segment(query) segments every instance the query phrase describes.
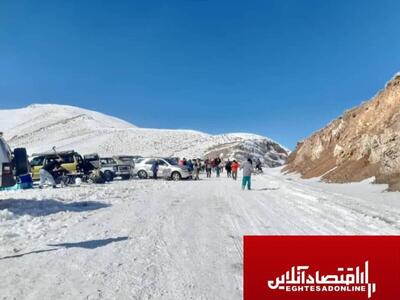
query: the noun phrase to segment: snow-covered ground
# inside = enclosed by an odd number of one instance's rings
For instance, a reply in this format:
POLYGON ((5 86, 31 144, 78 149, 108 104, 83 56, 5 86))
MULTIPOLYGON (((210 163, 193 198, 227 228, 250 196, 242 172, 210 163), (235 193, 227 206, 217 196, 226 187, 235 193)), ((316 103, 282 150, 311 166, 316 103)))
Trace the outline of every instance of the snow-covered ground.
POLYGON ((385 186, 371 185, 366 182, 357 184, 331 185, 279 174, 280 169, 268 169, 263 176, 253 176, 253 191, 241 191, 240 183, 224 177, 180 182, 144 180, 118 181, 106 185, 73 187, 69 188, 7 192, 0 192, 0 294, 3 299, 242 299, 242 235, 250 234, 400 234, 400 193, 384 193, 385 186))

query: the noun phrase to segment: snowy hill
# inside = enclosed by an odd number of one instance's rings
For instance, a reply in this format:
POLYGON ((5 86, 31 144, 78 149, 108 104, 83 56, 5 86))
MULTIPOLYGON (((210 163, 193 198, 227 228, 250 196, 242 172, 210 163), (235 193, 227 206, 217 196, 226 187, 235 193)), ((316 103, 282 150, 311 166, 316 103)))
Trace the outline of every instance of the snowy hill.
POLYGON ((0 129, 12 147, 26 147, 30 153, 50 150, 54 145, 60 150, 74 149, 83 154, 97 152, 102 155, 131 154, 147 156, 153 155, 162 156, 199 157, 206 155, 218 155, 222 153, 227 157, 235 157, 240 159, 249 154, 260 158, 267 164, 271 166, 283 165, 288 155, 287 150, 275 142, 262 136, 245 133, 238 133, 219 135, 210 135, 202 132, 189 130, 172 130, 139 128, 125 121, 99 113, 75 107, 56 105, 41 105, 35 104, 22 109, 6 110, 0 110, 0 129))
POLYGON ((122 120, 100 113, 76 107, 63 105, 41 104, 33 104, 25 108, 6 110, 0 110, 0 125, 2 130, 10 135, 14 133, 17 134, 21 132, 39 130, 43 128, 55 126, 59 123, 62 123, 68 126, 68 123, 73 123, 77 120, 84 120, 88 126, 95 128, 131 128, 136 126, 122 120))

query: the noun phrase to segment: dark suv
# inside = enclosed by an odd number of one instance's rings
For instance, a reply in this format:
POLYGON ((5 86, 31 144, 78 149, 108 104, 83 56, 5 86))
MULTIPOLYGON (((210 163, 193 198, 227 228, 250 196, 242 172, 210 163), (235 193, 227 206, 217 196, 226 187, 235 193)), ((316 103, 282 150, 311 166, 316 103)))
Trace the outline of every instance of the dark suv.
POLYGON ((0 132, 0 187, 10 187, 15 185, 17 181, 17 176, 26 175, 29 171, 29 165, 27 156, 25 148, 16 148, 13 152, 3 138, 0 132))

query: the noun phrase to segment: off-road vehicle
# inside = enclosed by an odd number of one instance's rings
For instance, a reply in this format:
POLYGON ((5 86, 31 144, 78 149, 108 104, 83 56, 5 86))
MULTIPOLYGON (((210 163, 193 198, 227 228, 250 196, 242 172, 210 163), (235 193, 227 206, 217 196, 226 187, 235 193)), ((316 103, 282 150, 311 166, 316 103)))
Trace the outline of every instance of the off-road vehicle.
POLYGON ((101 157, 96 153, 92 154, 84 155, 84 168, 86 173, 94 169, 100 170, 104 177, 106 181, 113 181, 115 177, 120 177, 123 179, 127 179, 131 178, 132 169, 129 163, 122 162, 110 157, 101 157))
POLYGON ((14 186, 17 182, 17 176, 25 175, 29 173, 29 164, 26 149, 24 148, 17 148, 12 151, 2 136, 2 133, 0 133, 0 187, 9 187, 14 186))
POLYGON ((101 157, 100 160, 100 165, 101 169, 106 177, 110 182, 112 180, 116 177, 120 177, 124 180, 130 179, 132 175, 132 169, 130 164, 120 161, 117 160, 111 157, 101 157))
POLYGON ((73 150, 68 151, 52 152, 39 153, 31 155, 33 158, 30 163, 31 164, 32 180, 40 180, 40 170, 48 160, 57 159, 61 157, 62 161, 61 167, 65 169, 71 176, 79 177, 84 174, 82 174, 82 169, 83 159, 81 155, 73 150))

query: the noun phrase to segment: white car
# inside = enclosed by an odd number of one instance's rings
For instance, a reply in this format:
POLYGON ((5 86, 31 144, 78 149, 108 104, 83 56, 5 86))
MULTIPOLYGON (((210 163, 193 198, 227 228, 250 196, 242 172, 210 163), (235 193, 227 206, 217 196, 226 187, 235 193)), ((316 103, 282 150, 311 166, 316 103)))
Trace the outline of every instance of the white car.
POLYGON ((135 165, 134 174, 138 176, 139 178, 144 179, 149 178, 153 176, 153 172, 151 170, 154 161, 157 160, 159 165, 159 169, 157 175, 159 177, 167 179, 178 180, 184 179, 191 178, 192 174, 184 167, 179 166, 176 161, 176 160, 168 158, 157 158, 151 157, 153 158, 143 158, 138 160, 135 165))
POLYGON ((13 153, 10 148, 2 136, 2 133, 0 133, 0 187, 10 187, 16 185, 16 176, 24 175, 29 172, 29 165, 27 156, 26 149, 22 148, 16 148, 13 153))

